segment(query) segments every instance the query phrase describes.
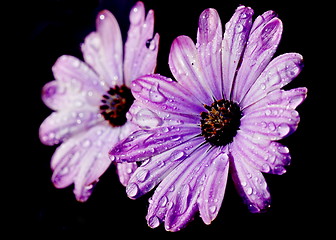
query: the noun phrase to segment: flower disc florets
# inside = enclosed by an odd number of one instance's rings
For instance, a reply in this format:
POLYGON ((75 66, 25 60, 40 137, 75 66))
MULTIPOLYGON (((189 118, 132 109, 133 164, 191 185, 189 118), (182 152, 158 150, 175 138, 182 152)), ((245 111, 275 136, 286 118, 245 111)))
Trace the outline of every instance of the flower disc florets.
POLYGON ((100 107, 101 114, 113 127, 117 126, 121 126, 125 124, 127 120, 126 118, 126 114, 133 103, 134 98, 129 88, 124 85, 120 86, 122 87, 117 86, 110 88, 107 94, 103 94, 103 99, 101 100, 102 104, 100 107))
POLYGON ((240 119, 242 115, 239 106, 234 102, 222 99, 223 100, 214 101, 211 106, 205 105, 203 106, 209 111, 201 113, 201 124, 202 134, 206 140, 213 145, 218 146, 223 146, 231 142, 232 142, 234 136, 235 136, 240 125, 240 119))

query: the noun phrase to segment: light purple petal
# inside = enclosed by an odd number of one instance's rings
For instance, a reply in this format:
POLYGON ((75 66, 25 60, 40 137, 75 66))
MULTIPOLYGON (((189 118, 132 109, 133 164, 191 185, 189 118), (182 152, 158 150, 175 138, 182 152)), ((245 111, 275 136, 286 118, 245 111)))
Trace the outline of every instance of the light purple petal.
MULTIPOLYGON (((144 161, 140 167, 136 170, 129 181, 129 185, 126 190, 130 198, 134 199, 139 197, 153 189, 153 188, 170 174, 175 168, 195 151, 195 149, 199 147, 204 140, 203 138, 194 138, 176 147, 154 156, 144 161)), ((163 207, 167 202, 164 200, 161 201, 163 207)))
POLYGON ((252 167, 247 163, 245 158, 241 155, 240 151, 236 151, 235 149, 231 149, 231 153, 232 157, 230 160, 230 172, 238 192, 241 196, 251 212, 260 212, 268 208, 270 204, 271 199, 270 194, 268 190, 267 184, 261 172, 252 167))
POLYGON ((276 174, 280 175, 286 173, 285 167, 290 164, 291 159, 288 148, 277 142, 269 141, 261 141, 255 138, 254 135, 251 135, 240 130, 231 145, 231 149, 236 152, 238 152, 243 157, 245 161, 253 167, 262 172, 276 174))
POLYGON ((141 113, 149 112, 145 109, 149 109, 152 113, 152 119, 160 119, 160 124, 174 125, 184 123, 189 123, 198 124, 200 116, 199 115, 204 109, 202 105, 185 89, 181 86, 177 82, 159 75, 150 75, 148 76, 144 76, 132 82, 132 92, 135 98, 137 99, 129 112, 132 117, 131 120, 141 126, 149 124, 151 122, 141 117, 141 113), (146 121, 141 121, 143 119, 146 121))
POLYGON ((297 89, 293 89, 288 91, 280 90, 273 91, 264 98, 255 104, 244 110, 244 115, 241 120, 240 129, 246 133, 271 140, 279 140, 291 134, 297 129, 300 120, 299 113, 294 108, 305 99, 307 90, 304 88, 297 89))
POLYGON ((161 183, 157 188, 151 200, 146 219, 147 219, 149 226, 153 227, 157 227, 159 224, 153 225, 153 221, 159 223, 164 221, 166 230, 171 231, 177 231, 184 227, 191 219, 197 210, 198 208, 197 201, 204 179, 204 172, 209 163, 208 156, 214 154, 211 152, 217 152, 214 149, 207 152, 209 145, 204 145, 199 148, 173 170, 161 183))
POLYGON ((241 102, 245 95, 260 75, 264 70, 276 51, 278 45, 281 38, 282 30, 283 29, 281 20, 277 18, 272 18, 270 21, 265 21, 257 27, 253 26, 250 34, 248 40, 242 59, 241 65, 237 73, 234 83, 231 99, 239 103, 241 102))
POLYGON ((216 10, 211 8, 203 11, 200 16, 199 20, 197 36, 197 42, 196 46, 199 53, 202 67, 206 79, 205 83, 208 83, 209 88, 212 92, 213 97, 217 99, 223 99, 222 90, 222 85, 221 56, 222 34, 222 28, 221 21, 218 14, 216 10))
POLYGON ((84 42, 82 45, 82 50, 85 61, 97 72, 101 79, 107 86, 111 87, 115 85, 120 85, 123 83, 122 64, 123 52, 123 48, 121 34, 118 23, 113 14, 106 10, 102 10, 98 15, 96 21, 96 25, 97 31, 90 34, 86 37, 84 42))
POLYGON ((42 93, 42 99, 47 106, 54 110, 62 110, 71 108, 73 109, 86 108, 91 107, 95 109, 100 102, 101 97, 105 91, 104 87, 100 85, 99 78, 96 74, 87 64, 72 56, 63 55, 57 60, 52 69, 56 81, 49 82, 44 87, 42 93))
POLYGON ((210 160, 209 165, 205 171, 204 176, 203 190, 202 190, 198 200, 198 204, 201 218, 203 219, 204 223, 209 224, 215 219, 220 209, 223 199, 226 187, 227 180, 229 167, 229 158, 227 154, 227 149, 223 149, 216 157, 216 154, 211 157, 209 156, 210 160))
POLYGON ((119 162, 127 162, 142 161, 154 155, 161 153, 179 145, 193 138, 199 134, 199 127, 190 125, 190 126, 181 126, 160 127, 148 130, 139 130, 134 132, 122 141, 117 144, 110 152, 111 157, 114 161, 119 162))
POLYGON ((90 195, 94 185, 99 179, 99 178, 105 171, 111 162, 108 153, 110 146, 115 144, 118 139, 119 128, 111 128, 107 125, 101 124, 90 129, 89 131, 82 134, 78 134, 67 141, 57 148, 52 159, 51 165, 53 172, 52 181, 57 188, 63 188, 68 186, 73 183, 75 184, 74 192, 78 201, 86 201, 90 195))
POLYGON ((80 133, 81 131, 90 129, 90 128, 98 123, 104 121, 100 114, 93 112, 90 110, 78 109, 80 110, 72 110, 66 111, 54 112, 43 121, 40 127, 39 132, 39 136, 42 143, 47 145, 51 145, 58 144, 63 141, 68 139, 76 134, 80 133))
POLYGON ((296 53, 288 53, 279 56, 273 59, 253 85, 248 92, 244 98, 241 103, 241 108, 244 108, 249 105, 254 103, 264 97, 269 93, 286 85, 294 79, 301 72, 303 65, 303 59, 301 55, 296 53))
POLYGON ((269 93, 268 95, 244 109, 244 114, 247 114, 251 112, 255 112, 258 109, 262 108, 266 106, 279 105, 285 107, 289 109, 294 109, 299 105, 306 99, 307 95, 307 88, 303 87, 299 87, 301 88, 297 88, 285 91, 286 90, 281 90, 279 89, 269 93))
POLYGON ((252 24, 253 9, 249 8, 250 7, 239 6, 230 20, 225 26, 225 30, 222 45, 222 54, 223 94, 226 99, 230 99, 233 83, 236 73, 237 68, 240 63, 241 58, 246 45, 252 24))
POLYGON ((153 36, 154 24, 154 11, 150 9, 145 20, 145 10, 143 2, 137 2, 130 12, 130 27, 128 32, 128 36, 127 40, 125 44, 125 49, 124 72, 125 84, 129 86, 131 83, 131 81, 142 75, 153 73, 155 69, 158 51, 159 37, 158 33, 153 36))
POLYGON ((201 104, 205 104, 210 105, 212 101, 211 90, 208 85, 203 70, 200 59, 200 56, 193 41, 187 36, 179 36, 173 41, 170 52, 169 57, 169 63, 170 69, 172 73, 176 79, 183 88, 188 89, 193 96, 198 99, 201 104))

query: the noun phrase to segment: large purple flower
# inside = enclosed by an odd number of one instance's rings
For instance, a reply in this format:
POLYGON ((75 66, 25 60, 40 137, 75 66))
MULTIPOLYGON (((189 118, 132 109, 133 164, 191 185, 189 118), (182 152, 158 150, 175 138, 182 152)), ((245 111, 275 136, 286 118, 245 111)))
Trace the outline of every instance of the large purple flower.
MULTIPOLYGON (((138 2, 130 12, 130 27, 123 54, 123 47, 120 29, 115 17, 107 10, 100 12, 97 17, 96 24, 97 31, 88 35, 82 45, 82 50, 85 62, 71 56, 61 56, 52 68, 56 80, 46 84, 43 89, 42 99, 47 106, 55 111, 40 125, 40 140, 47 145, 52 145, 62 143, 57 149, 52 158, 51 165, 53 172, 52 181, 57 188, 64 188, 74 183, 74 192, 78 201, 86 201, 92 192, 92 188, 111 163, 108 152, 114 144, 135 129, 135 125, 127 121, 126 114, 134 100, 130 89, 131 81, 142 75, 152 73, 155 69, 158 50, 159 35, 157 33, 153 38, 154 19, 153 10, 149 11, 146 19, 144 6, 142 2, 138 2)), ((126 185, 132 172, 137 168, 136 163, 118 163, 117 169, 121 183, 126 185)))
POLYGON ((252 23, 253 10, 248 7, 240 6, 226 25, 226 29, 223 37, 221 22, 216 9, 207 9, 200 16, 196 45, 188 36, 180 36, 173 42, 169 58, 170 69, 177 81, 158 75, 146 75, 132 82, 132 92, 135 99, 127 117, 143 129, 135 131, 111 150, 111 158, 118 162, 144 161, 131 177, 126 189, 129 198, 138 198, 158 185, 150 201, 147 218, 148 226, 155 227, 164 222, 166 230, 177 231, 188 223, 197 210, 205 223, 209 224, 215 219, 221 206, 229 172, 232 177, 236 188, 251 212, 260 212, 270 206, 270 196, 265 179, 262 173, 283 174, 286 166, 290 163, 290 155, 287 147, 277 141, 296 131, 299 121, 299 115, 295 108, 306 98, 307 88, 299 88, 288 90, 281 89, 299 74, 302 68, 302 55, 295 53, 283 54, 271 60, 279 43, 282 32, 282 23, 273 11, 268 11, 260 16, 252 23))

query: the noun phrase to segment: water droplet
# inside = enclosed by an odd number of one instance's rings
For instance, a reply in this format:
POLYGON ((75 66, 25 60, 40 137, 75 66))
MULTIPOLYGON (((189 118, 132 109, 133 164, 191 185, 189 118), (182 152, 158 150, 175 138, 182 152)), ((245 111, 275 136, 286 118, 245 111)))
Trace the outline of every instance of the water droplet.
POLYGON ((156 216, 151 216, 148 221, 148 226, 152 228, 155 228, 159 226, 160 225, 160 221, 158 217, 156 216))
POLYGON ((154 102, 155 103, 162 103, 166 101, 166 99, 164 95, 159 91, 159 85, 157 82, 156 84, 152 86, 149 92, 149 97, 150 101, 154 102))
POLYGON ((131 184, 127 185, 126 190, 126 194, 127 192, 128 197, 132 198, 136 196, 139 192, 139 188, 137 184, 135 183, 129 183, 131 184))
POLYGON ((87 148, 91 146, 91 141, 88 139, 84 140, 82 143, 82 147, 87 148))
POLYGON ((266 89, 266 84, 265 83, 261 83, 260 86, 261 89, 264 90, 266 89))
POLYGON ((217 208, 218 207, 214 205, 209 208, 209 209, 212 214, 214 214, 216 212, 217 208))
POLYGON ((138 172, 137 171, 136 177, 138 181, 143 182, 148 179, 149 175, 149 170, 144 168, 145 169, 143 169, 138 172))
POLYGON ((277 127, 277 131, 281 137, 287 136, 290 132, 290 128, 287 124, 283 123, 281 124, 277 127))
POLYGON ((172 152, 170 159, 173 161, 179 161, 183 159, 185 159, 183 158, 187 155, 186 154, 184 151, 178 150, 176 150, 172 152))
POLYGON ((244 30, 244 26, 241 24, 237 24, 236 27, 236 33, 239 33, 243 31, 244 30))
POLYGON ((138 111, 135 117, 137 124, 144 128, 148 128, 160 126, 163 124, 163 120, 155 113, 148 109, 140 109, 142 110, 138 111))
POLYGON ((104 20, 105 19, 105 15, 103 14, 102 13, 99 17, 100 20, 104 20))
POLYGON ((164 196, 160 199, 159 204, 161 207, 165 207, 166 206, 168 202, 168 198, 165 196, 164 196))
POLYGON ((246 194, 251 195, 253 193, 253 189, 251 187, 247 187, 246 192, 246 194))
POLYGON ((270 122, 269 124, 268 122, 268 129, 273 132, 274 131, 276 130, 276 126, 274 122, 270 122))
POLYGON ((270 167, 269 164, 265 163, 262 165, 262 171, 266 173, 268 173, 270 171, 270 167))

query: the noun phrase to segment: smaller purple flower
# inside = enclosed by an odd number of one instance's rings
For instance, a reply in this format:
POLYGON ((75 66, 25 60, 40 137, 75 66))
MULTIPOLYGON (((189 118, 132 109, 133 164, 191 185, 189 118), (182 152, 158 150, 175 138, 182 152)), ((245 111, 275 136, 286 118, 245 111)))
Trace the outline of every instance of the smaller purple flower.
MULTIPOLYGON (((130 133, 136 126, 128 121, 126 115, 134 99, 130 89, 131 81, 142 75, 155 72, 158 49, 159 34, 153 36, 154 20, 154 13, 151 9, 146 16, 143 2, 138 2, 132 9, 130 15, 130 26, 123 53, 123 46, 119 26, 115 18, 109 11, 105 10, 99 13, 96 20, 96 31, 88 35, 82 45, 82 50, 85 62, 71 56, 61 56, 56 62, 52 69, 56 80, 48 83, 43 87, 42 98, 45 104, 55 111, 41 124, 39 133, 42 143, 49 145, 61 144, 56 150, 52 158, 51 165, 53 172, 52 181, 57 188, 65 188, 74 182, 74 193, 78 201, 86 201, 91 194, 93 187, 111 163, 108 152, 112 146, 130 133)), ((136 163, 116 163, 120 181, 123 185, 127 184, 131 174, 137 167, 136 163)))
POLYGON ((188 36, 180 36, 172 43, 169 59, 170 69, 177 81, 158 75, 149 75, 138 78, 132 84, 132 90, 135 100, 129 111, 129 120, 142 128, 134 132, 110 150, 111 158, 118 162, 126 162, 143 161, 141 166, 134 172, 126 188, 128 196, 133 199, 140 197, 157 186, 150 200, 147 217, 148 226, 155 228, 164 222, 166 230, 177 231, 185 227, 198 210, 204 223, 209 224, 215 219, 221 206, 225 191, 228 175, 232 177, 236 188, 251 212, 261 212, 269 207, 271 200, 269 191, 263 173, 276 174, 283 174, 291 159, 288 148, 277 141, 290 135, 297 129, 300 118, 295 108, 306 98, 307 89, 303 87, 289 90, 281 89, 298 75, 303 67, 302 56, 296 53, 287 53, 272 59, 280 40, 283 26, 281 21, 273 11, 267 11, 252 22, 253 11, 250 7, 239 6, 227 24, 224 35, 219 15, 215 9, 207 9, 200 14, 196 45, 188 36))

